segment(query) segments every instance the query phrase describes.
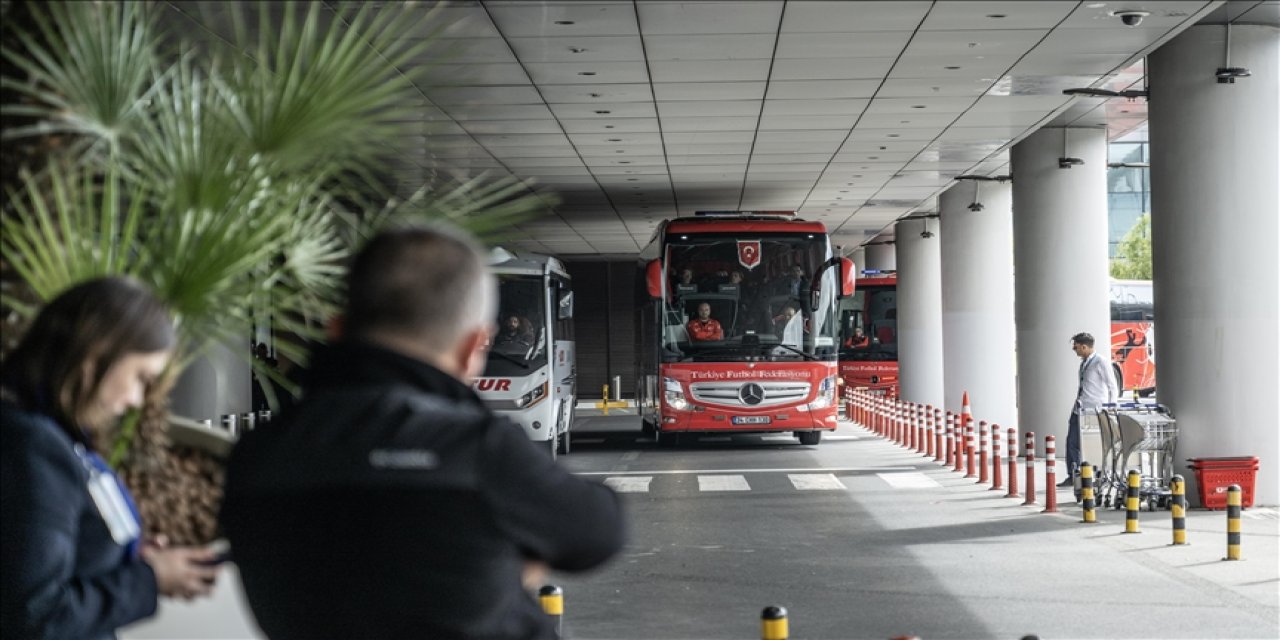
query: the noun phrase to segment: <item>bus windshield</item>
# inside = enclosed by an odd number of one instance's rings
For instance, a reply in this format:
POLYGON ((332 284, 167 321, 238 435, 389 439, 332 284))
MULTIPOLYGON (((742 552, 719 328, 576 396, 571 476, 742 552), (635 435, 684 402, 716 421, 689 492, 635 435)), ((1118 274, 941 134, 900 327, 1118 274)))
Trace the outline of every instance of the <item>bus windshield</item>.
POLYGON ((854 295, 841 303, 840 319, 846 338, 842 345, 840 357, 844 360, 897 361, 898 351, 896 315, 896 286, 859 286, 854 295))
POLYGON ((663 361, 771 361, 834 360, 837 354, 839 328, 835 320, 839 268, 832 258, 826 235, 794 234, 759 234, 748 239, 732 234, 687 235, 668 241, 665 263, 671 267, 671 281, 663 296, 663 361))
POLYGON ((542 276, 498 274, 500 306, 497 321, 497 330, 491 343, 484 377, 515 376, 524 376, 546 364, 545 289, 542 276))

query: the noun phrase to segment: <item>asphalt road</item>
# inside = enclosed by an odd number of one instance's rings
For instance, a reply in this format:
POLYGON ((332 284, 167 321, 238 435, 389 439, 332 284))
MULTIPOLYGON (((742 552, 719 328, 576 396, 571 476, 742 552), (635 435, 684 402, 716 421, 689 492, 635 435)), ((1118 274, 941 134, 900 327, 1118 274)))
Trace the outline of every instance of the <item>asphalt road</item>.
POLYGON ((631 541, 621 556, 593 574, 551 576, 565 591, 564 637, 572 639, 760 638, 760 612, 771 604, 788 608, 792 638, 1019 638, 1032 633, 1044 638, 1279 638, 1275 520, 1245 523, 1260 531, 1263 548, 1253 541, 1255 563, 1222 563, 1216 516, 1199 525, 1200 547, 1168 547, 1167 513, 1152 514, 1146 535, 1123 536, 1123 513, 1100 513, 1102 524, 1082 526, 1068 490, 1059 493, 1064 513, 1047 516, 912 453, 847 424, 817 446, 801 446, 793 437, 748 435, 693 438, 673 449, 661 449, 640 434, 635 416, 588 416, 576 422, 572 453, 560 459, 573 472, 601 479, 624 493, 631 519, 631 541))

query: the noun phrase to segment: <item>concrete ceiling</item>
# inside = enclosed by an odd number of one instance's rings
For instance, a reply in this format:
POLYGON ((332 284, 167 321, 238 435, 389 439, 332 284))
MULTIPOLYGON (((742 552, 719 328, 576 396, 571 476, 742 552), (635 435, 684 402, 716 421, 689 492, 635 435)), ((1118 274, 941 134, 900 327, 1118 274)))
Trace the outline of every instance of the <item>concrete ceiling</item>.
POLYGON ((1143 56, 1213 12, 1275 11, 1276 2, 905 1, 901 2, 585 0, 579 1, 483 0, 448 3, 439 13, 444 29, 438 50, 421 88, 425 139, 417 156, 406 158, 398 179, 414 188, 436 166, 467 176, 482 174, 527 178, 536 191, 559 196, 554 212, 515 230, 512 246, 554 254, 636 255, 662 219, 706 209, 791 210, 827 224, 837 245, 856 247, 908 213, 935 210, 937 196, 961 173, 1007 173, 1008 146, 1042 126, 1106 126, 1119 134, 1145 121, 1145 101, 1063 96, 1068 87, 1141 88, 1143 56), (1124 8, 1151 12, 1137 27, 1128 27, 1110 13, 1124 8))

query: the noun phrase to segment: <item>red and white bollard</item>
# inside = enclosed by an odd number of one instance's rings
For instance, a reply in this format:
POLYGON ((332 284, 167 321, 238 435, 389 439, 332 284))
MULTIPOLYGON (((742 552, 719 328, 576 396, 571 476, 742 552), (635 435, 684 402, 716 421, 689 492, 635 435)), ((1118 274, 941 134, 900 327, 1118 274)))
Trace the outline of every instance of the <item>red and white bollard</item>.
POLYGON ((1007 431, 1007 440, 1009 455, 1008 462, 1009 487, 1005 497, 1018 498, 1017 467, 1017 433, 1016 429, 1011 427, 1007 431))
POLYGON ((1057 488, 1056 483, 1055 437, 1051 435, 1045 437, 1045 461, 1046 487, 1045 508, 1041 513, 1058 513, 1056 495, 1057 488))
POLYGON ((992 485, 989 490, 1003 490, 1003 482, 1001 464, 1001 444, 1000 429, 999 425, 993 423, 991 427, 991 437, 992 459, 991 465, 992 479, 992 485))
POLYGON ((962 434, 960 432, 956 423, 956 415, 949 411, 947 415, 949 439, 948 442, 948 464, 952 466, 953 471, 961 471, 960 443, 962 434))
POLYGON ((944 462, 944 443, 946 439, 946 429, 943 420, 943 414, 941 408, 934 408, 935 442, 934 458, 936 462, 944 462))
POLYGON ((966 471, 965 478, 972 478, 976 477, 975 470, 975 427, 973 417, 966 417, 962 415, 966 422, 965 429, 965 441, 966 439, 965 451, 966 471))
POLYGON ((1026 497, 1022 505, 1036 505, 1035 494, 1034 460, 1035 456, 1035 436, 1034 432, 1028 431, 1025 435, 1025 448, 1026 497))
POLYGON ((926 447, 925 443, 927 434, 925 427, 925 406, 922 404, 916 404, 916 445, 915 449, 917 453, 924 454, 926 447))
POLYGON ((933 458, 935 454, 935 435, 934 410, 931 405, 926 405, 923 410, 924 412, 925 430, 925 454, 926 458, 933 458))
POLYGON ((989 482, 987 441, 988 425, 987 421, 979 421, 979 476, 978 483, 985 483, 989 482))

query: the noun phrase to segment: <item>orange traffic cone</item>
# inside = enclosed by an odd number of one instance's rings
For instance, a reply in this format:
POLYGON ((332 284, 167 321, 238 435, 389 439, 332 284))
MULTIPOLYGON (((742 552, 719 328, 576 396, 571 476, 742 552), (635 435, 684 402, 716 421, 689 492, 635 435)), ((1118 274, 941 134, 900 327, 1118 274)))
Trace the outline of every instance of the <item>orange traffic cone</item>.
MULTIPOLYGON (((962 407, 959 425, 962 427, 967 427, 972 423, 973 419, 968 392, 967 390, 963 392, 962 399, 962 407)), ((967 452, 969 444, 966 439, 963 451, 967 452)))

